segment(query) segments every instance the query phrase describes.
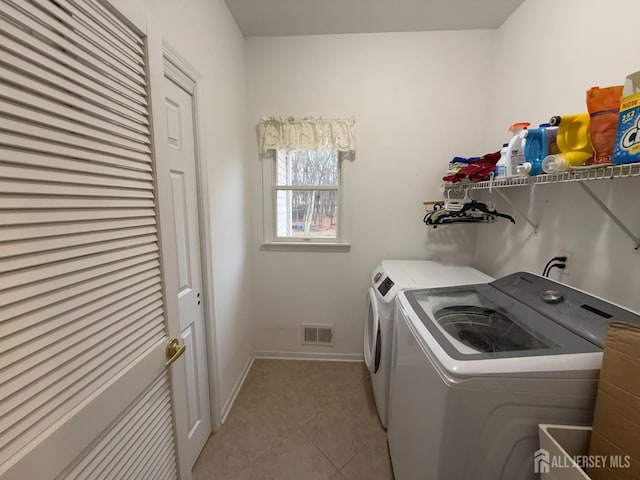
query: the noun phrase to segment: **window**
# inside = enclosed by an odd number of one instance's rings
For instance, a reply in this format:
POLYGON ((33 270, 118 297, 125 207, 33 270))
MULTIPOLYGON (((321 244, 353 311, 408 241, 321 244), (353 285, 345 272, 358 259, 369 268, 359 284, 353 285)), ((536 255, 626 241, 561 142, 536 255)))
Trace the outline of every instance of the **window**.
POLYGON ((302 244, 314 249, 349 250, 345 232, 346 223, 344 213, 345 159, 353 159, 355 145, 353 128, 354 120, 294 119, 290 117, 264 117, 260 123, 259 145, 263 165, 264 237, 263 247, 278 249, 299 248, 302 244))
POLYGON ((337 151, 319 151, 315 150, 299 151, 291 151, 277 150, 276 155, 276 167, 274 173, 273 195, 275 199, 274 217, 276 240, 285 241, 291 239, 297 240, 328 239, 335 241, 338 237, 339 222, 340 176, 340 164, 337 151))

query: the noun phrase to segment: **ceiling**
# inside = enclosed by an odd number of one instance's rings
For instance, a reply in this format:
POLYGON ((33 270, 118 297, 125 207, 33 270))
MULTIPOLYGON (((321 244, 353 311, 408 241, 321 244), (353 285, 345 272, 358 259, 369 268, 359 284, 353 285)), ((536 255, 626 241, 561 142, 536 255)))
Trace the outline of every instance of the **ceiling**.
POLYGON ((499 27, 525 0, 225 0, 242 33, 246 36, 267 36, 358 33, 399 32, 445 30, 492 29, 499 27))

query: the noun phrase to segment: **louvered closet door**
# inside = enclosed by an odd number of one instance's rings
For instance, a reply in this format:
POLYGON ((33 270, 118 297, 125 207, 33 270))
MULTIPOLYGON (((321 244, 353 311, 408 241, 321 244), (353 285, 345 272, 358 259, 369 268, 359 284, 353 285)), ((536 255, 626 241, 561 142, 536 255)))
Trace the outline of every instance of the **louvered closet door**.
POLYGON ((82 479, 169 479, 177 477, 168 374, 164 366, 164 349, 167 341, 160 264, 149 118, 145 34, 99 0, 0 0, 0 476, 1 480, 82 479))

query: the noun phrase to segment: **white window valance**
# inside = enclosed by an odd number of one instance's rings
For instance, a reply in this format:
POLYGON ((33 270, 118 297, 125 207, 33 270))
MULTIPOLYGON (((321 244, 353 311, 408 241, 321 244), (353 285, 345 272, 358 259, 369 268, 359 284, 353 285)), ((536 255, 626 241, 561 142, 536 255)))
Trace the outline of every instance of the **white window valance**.
POLYGON ((292 117, 272 117, 262 117, 259 124, 259 150, 262 155, 269 150, 330 150, 344 152, 355 151, 355 121, 353 117, 346 119, 326 119, 309 117, 301 119, 296 119, 292 117))

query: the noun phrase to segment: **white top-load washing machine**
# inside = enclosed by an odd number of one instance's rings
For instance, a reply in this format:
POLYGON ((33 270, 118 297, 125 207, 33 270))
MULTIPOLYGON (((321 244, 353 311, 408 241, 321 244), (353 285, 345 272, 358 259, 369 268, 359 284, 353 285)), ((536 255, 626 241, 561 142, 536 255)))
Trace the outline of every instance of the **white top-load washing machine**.
POLYGON ((487 284, 400 292, 397 299, 396 344, 391 384, 388 435, 392 462, 396 480, 527 480, 536 478, 533 467, 534 452, 538 449, 537 423, 591 425, 603 344, 610 321, 619 320, 640 324, 639 316, 588 294, 530 273, 516 273, 487 284))
POLYGON ((375 402, 382 425, 386 428, 388 404, 390 369, 393 341, 395 304, 394 300, 399 292, 408 288, 429 288, 490 282, 492 278, 470 267, 449 265, 433 261, 407 260, 384 260, 373 270, 371 285, 368 292, 368 310, 365 322, 364 339, 364 355, 366 365, 370 372, 375 402))

